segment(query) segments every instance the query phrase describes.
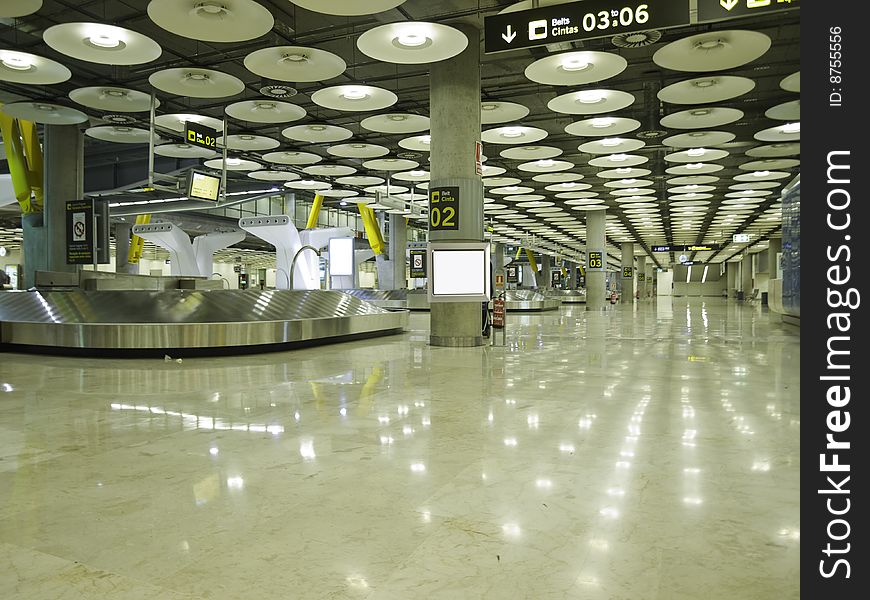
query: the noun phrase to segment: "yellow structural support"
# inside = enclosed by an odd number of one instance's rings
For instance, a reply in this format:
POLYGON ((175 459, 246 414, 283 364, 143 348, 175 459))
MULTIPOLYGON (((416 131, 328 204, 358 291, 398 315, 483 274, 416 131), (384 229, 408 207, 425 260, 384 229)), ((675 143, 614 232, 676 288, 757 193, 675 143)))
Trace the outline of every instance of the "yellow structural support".
POLYGON ((522 253, 522 247, 518 247, 517 250, 516 257, 515 255, 515 260, 518 260, 520 257, 522 253))
POLYGON ((41 204, 32 201, 32 195, 31 180, 35 177, 30 175, 22 134, 21 126, 19 121, 0 112, 0 131, 3 139, 14 192, 23 214, 29 214, 41 212, 41 204))
POLYGON ((311 210, 309 214, 308 220, 306 225, 306 229, 312 229, 316 228, 318 221, 320 211, 324 200, 323 196, 319 195, 315 195, 311 210))
POLYGON ((525 251, 530 263, 532 269, 535 274, 538 270, 538 266, 535 258, 533 253, 530 249, 526 248, 525 251))
POLYGON ((370 245, 376 255, 381 255, 385 253, 385 244, 373 209, 370 208, 361 202, 358 206, 370 245))
POLYGON ((41 212, 44 206, 43 177, 43 155, 41 146, 39 141, 37 128, 35 123, 28 121, 22 121, 18 121, 21 132, 28 169, 28 180, 33 196, 31 200, 31 207, 34 212, 41 212))
MULTIPOLYGON (((134 234, 131 241, 128 256, 128 264, 139 264, 144 248, 144 238, 134 234)), ((151 214, 143 214, 136 217, 136 225, 141 225, 150 223, 151 219, 151 214)))

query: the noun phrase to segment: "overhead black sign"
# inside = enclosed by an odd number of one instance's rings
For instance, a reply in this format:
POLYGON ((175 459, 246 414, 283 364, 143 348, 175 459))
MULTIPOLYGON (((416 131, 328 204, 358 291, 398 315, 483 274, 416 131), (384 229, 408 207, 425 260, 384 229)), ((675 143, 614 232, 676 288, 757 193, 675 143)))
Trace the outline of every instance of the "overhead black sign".
POLYGON ((92 200, 66 201, 66 237, 67 241, 66 258, 67 264, 92 264, 94 260, 94 205, 92 200))
POLYGON ((551 273, 551 283, 553 286, 557 286, 561 284, 562 274, 561 272, 556 271, 551 273))
POLYGON ((586 0, 581 2, 566 3, 522 11, 511 12, 485 17, 485 53, 491 53, 557 43, 611 36, 622 33, 689 25, 689 0, 586 0))
POLYGON ((186 139, 187 143, 211 149, 216 149, 217 134, 217 130, 195 122, 186 122, 186 139))
POLYGON ((638 280, 639 282, 643 282, 646 280, 646 276, 645 273, 641 272, 639 273, 638 274, 638 280))
POLYGON ((459 187, 441 187, 429 189, 429 231, 440 231, 459 230, 459 187))
POLYGON ((777 11, 799 8, 799 0, 698 0, 698 21, 712 21, 738 17, 742 17, 777 11))
POLYGON ((505 270, 506 272, 507 283, 517 284, 519 283, 518 268, 517 266, 507 266, 505 270))
POLYGON ((603 270, 604 266, 603 259, 603 252, 599 251, 589 251, 587 254, 587 270, 603 270))
POLYGON ((623 278, 633 278, 633 267, 627 266, 628 267, 623 267, 623 278))
POLYGON ((705 244, 703 245, 672 245, 652 246, 651 250, 653 253, 664 252, 691 252, 716 251, 720 249, 720 244, 705 244))
POLYGON ((423 278, 427 277, 426 260, 426 250, 410 250, 410 276, 413 278, 423 278))

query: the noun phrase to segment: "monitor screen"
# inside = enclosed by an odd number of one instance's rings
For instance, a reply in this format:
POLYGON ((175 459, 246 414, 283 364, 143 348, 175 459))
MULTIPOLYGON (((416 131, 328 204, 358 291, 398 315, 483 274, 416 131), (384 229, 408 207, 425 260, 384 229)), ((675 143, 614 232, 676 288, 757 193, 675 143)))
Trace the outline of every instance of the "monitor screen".
POLYGON ((455 250, 445 250, 437 249, 432 251, 432 294, 436 296, 451 296, 484 295, 488 293, 486 286, 487 274, 486 253, 483 249, 455 250))
POLYGON ((221 181, 220 177, 196 171, 191 171, 189 182, 188 196, 190 199, 217 202, 220 193, 221 181))
POLYGON ((353 276, 354 260, 354 238, 333 238, 329 240, 329 268, 331 276, 353 276))

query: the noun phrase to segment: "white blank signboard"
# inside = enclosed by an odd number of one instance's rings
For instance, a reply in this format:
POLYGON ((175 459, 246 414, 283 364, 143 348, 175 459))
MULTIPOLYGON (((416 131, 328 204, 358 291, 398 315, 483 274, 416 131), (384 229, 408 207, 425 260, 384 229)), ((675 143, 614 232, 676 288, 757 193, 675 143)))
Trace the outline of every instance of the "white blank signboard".
POLYGON ((354 240, 351 238, 333 238, 329 240, 329 268, 331 276, 352 276, 354 264, 354 240))
POLYGON ((481 295, 486 294, 485 284, 486 280, 486 254, 484 250, 434 250, 432 254, 433 258, 432 270, 433 280, 433 295, 437 296, 458 295, 481 295))

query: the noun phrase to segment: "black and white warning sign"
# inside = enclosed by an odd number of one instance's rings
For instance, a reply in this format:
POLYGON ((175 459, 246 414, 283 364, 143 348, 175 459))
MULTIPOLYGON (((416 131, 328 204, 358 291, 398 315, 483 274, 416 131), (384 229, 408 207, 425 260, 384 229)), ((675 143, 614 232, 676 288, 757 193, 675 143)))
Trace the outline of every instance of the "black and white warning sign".
POLYGON ((426 266, 426 250, 412 250, 410 253, 410 276, 413 278, 423 278, 427 277, 426 266))
POLYGON ((67 264, 91 264, 94 260, 94 205, 92 200, 76 200, 66 202, 66 229, 67 239, 66 260, 67 264))

